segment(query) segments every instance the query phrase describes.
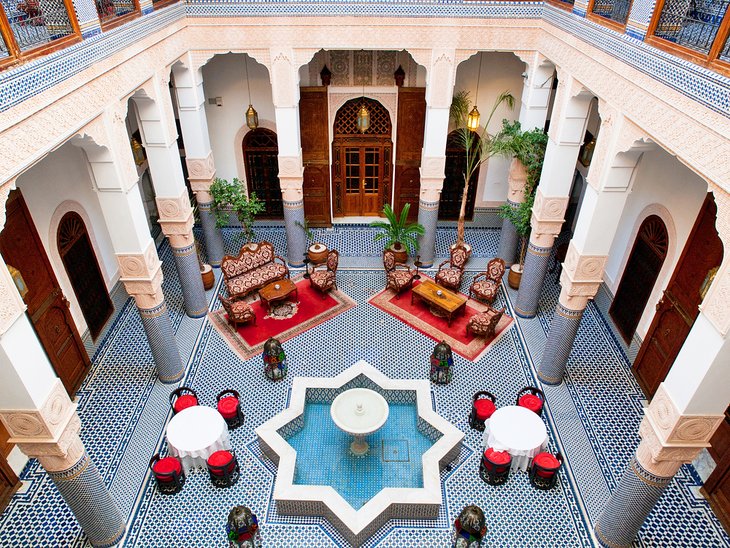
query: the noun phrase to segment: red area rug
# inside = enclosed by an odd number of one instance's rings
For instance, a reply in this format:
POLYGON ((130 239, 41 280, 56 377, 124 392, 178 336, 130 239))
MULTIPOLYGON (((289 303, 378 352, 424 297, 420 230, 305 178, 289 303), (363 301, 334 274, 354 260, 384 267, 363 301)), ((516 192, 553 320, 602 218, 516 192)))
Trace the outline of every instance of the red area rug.
POLYGON ((226 340, 231 347, 245 360, 262 352, 264 344, 270 337, 275 337, 282 342, 292 338, 356 306, 357 302, 338 290, 332 290, 322 299, 322 293, 311 287, 309 281, 298 276, 292 279, 297 287, 299 304, 287 301, 273 305, 271 314, 258 298, 249 302, 256 315, 256 325, 248 323, 235 329, 227 322, 227 314, 223 308, 207 314, 214 327, 226 340))
MULTIPOLYGON (((477 361, 486 351, 513 323, 513 319, 505 314, 501 319, 495 331, 495 336, 487 339, 466 334, 466 326, 472 315, 485 311, 488 306, 472 299, 467 301, 464 311, 454 315, 450 327, 446 318, 437 316, 432 313, 429 306, 418 298, 411 304, 411 289, 403 291, 397 299, 393 291, 388 289, 381 291, 367 302, 388 313, 420 332, 438 342, 444 340, 449 344, 454 352, 471 361, 477 361)), ((423 275, 421 279, 430 279, 423 275)), ((413 285, 417 285, 421 281, 416 281, 413 285)))

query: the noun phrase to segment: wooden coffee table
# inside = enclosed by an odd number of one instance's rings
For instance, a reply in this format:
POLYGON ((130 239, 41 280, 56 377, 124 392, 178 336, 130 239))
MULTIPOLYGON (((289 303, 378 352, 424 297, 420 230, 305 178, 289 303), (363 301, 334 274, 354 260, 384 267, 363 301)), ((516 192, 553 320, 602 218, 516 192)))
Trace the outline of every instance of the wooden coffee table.
POLYGON ((295 300, 298 302, 298 293, 296 285, 289 278, 284 278, 284 279, 269 283, 260 289, 258 293, 261 301, 266 304, 266 306, 270 312, 272 303, 278 302, 288 299, 293 292, 295 300))
POLYGON ((468 299, 463 295, 453 292, 438 285, 434 281, 427 280, 413 287, 411 295, 411 304, 414 300, 414 296, 417 296, 427 303, 445 314, 448 319, 448 325, 450 325, 454 314, 463 309, 468 299))

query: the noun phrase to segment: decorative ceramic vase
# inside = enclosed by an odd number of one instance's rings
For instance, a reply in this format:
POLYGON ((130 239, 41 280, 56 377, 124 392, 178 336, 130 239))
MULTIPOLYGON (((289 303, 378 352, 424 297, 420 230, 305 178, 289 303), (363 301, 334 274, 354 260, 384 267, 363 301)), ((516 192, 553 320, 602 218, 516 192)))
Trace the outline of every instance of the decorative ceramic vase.
POLYGON ((508 274, 508 284, 511 288, 516 290, 519 289, 522 273, 523 272, 522 267, 518 264, 513 264, 510 268, 508 274))
POLYGON ((320 264, 326 261, 328 253, 328 248, 323 244, 319 243, 315 243, 308 247, 308 256, 312 264, 320 264))
POLYGON ((207 264, 202 264, 201 275, 205 291, 210 290, 214 286, 215 282, 215 277, 211 265, 207 264))

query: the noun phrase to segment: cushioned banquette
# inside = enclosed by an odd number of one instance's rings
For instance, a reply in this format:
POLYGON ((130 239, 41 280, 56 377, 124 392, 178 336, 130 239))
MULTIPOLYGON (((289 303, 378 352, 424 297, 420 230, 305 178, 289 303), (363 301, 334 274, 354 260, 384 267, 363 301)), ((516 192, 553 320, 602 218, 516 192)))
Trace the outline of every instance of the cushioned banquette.
POLYGON ((289 277, 289 271, 283 258, 275 254, 272 243, 263 242, 248 244, 243 246, 238 256, 225 256, 222 261, 221 268, 228 293, 230 297, 242 296, 261 288, 270 282, 289 277))

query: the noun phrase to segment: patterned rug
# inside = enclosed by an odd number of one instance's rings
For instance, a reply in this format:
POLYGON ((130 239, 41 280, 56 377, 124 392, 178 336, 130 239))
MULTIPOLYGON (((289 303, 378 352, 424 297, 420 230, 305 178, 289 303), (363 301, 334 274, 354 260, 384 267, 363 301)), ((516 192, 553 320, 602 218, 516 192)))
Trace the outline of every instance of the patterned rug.
MULTIPOLYGON (((478 361, 485 351, 513 324, 513 319, 505 314, 500 321, 495 331, 495 336, 490 338, 475 337, 472 333, 466 334, 466 325, 472 316, 487 309, 487 305, 471 299, 467 301, 464 312, 459 312, 454 316, 450 326, 446 317, 436 310, 431 308, 419 299, 411 302, 411 289, 404 290, 397 298, 393 290, 385 289, 367 301, 378 308, 390 314, 413 328, 438 342, 444 340, 451 346, 452 350, 470 361, 478 361)), ((431 279, 423 274, 421 279, 431 279)), ((414 285, 421 283, 417 280, 414 285)))
POLYGON ((226 311, 221 308, 208 314, 211 323, 233 349, 245 360, 262 352, 264 344, 271 336, 282 342, 290 339, 356 306, 357 302, 338 290, 331 290, 323 297, 322 293, 311 287, 309 281, 298 276, 291 279, 296 283, 299 302, 287 301, 272 304, 270 311, 259 299, 253 300, 249 303, 256 314, 256 324, 248 323, 236 329, 228 323, 226 311))

